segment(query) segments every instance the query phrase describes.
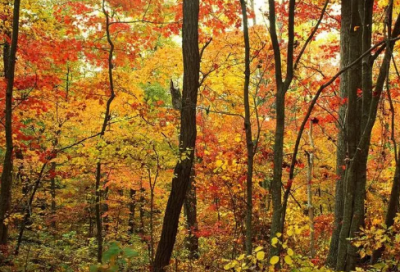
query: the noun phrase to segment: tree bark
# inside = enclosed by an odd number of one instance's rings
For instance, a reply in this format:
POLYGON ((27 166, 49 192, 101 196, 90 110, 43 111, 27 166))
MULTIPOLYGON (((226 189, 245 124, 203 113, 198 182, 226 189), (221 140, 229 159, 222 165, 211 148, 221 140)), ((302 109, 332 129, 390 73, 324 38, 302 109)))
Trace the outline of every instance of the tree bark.
POLYGON ((309 123, 310 124, 309 133, 309 139, 310 145, 312 150, 308 153, 308 171, 307 178, 308 176, 307 189, 307 199, 308 213, 310 228, 310 257, 313 258, 315 257, 315 243, 314 239, 315 234, 314 223, 314 209, 312 201, 312 182, 313 178, 314 160, 314 149, 315 149, 313 137, 313 122, 311 119, 309 123))
POLYGON ((13 157, 13 143, 12 136, 13 132, 12 121, 12 114, 13 92, 15 72, 16 55, 18 42, 19 26, 20 0, 15 0, 14 2, 13 21, 11 46, 9 52, 4 53, 9 53, 8 58, 8 62, 6 60, 7 56, 4 55, 5 60, 8 64, 4 67, 8 70, 5 73, 7 83, 6 92, 5 126, 6 142, 6 151, 3 166, 3 171, 1 177, 0 202, 0 245, 7 245, 8 241, 8 225, 4 222, 8 215, 10 209, 11 199, 12 179, 13 157))
POLYGON ((246 237, 245 246, 247 255, 251 255, 252 251, 252 238, 253 234, 252 227, 252 216, 253 204, 252 206, 253 194, 252 192, 253 188, 253 170, 254 150, 254 146, 252 136, 252 132, 250 116, 249 88, 250 78, 250 46, 248 26, 247 9, 245 0, 240 0, 241 8, 242 12, 243 28, 243 34, 245 50, 245 73, 244 71, 245 79, 243 92, 244 98, 244 109, 245 111, 244 126, 246 138, 247 158, 246 190, 246 237))
POLYGON ((184 203, 184 208, 186 216, 188 235, 186 241, 187 248, 189 251, 189 259, 192 260, 199 258, 199 249, 198 238, 196 234, 198 230, 197 215, 197 199, 196 195, 195 174, 195 170, 193 166, 192 168, 191 179, 184 203))
POLYGON ((50 182, 51 204, 51 227, 55 229, 56 227, 56 183, 54 174, 56 169, 56 164, 57 163, 53 162, 51 164, 51 175, 50 182))
MULTIPOLYGON (((193 260, 199 258, 198 243, 198 238, 196 234, 195 234, 198 229, 197 220, 197 202, 195 180, 195 170, 194 165, 192 167, 189 188, 188 188, 184 202, 184 213, 186 217, 188 235, 186 238, 186 245, 189 252, 189 259, 193 260)), ((176 89, 173 82, 171 78, 170 83, 170 90, 172 101, 173 108, 181 113, 182 101, 181 93, 177 87, 176 89)))
MULTIPOLYGON (((338 128, 339 130, 337 142, 336 161, 336 174, 337 178, 335 192, 335 201, 334 224, 327 261, 327 265, 335 268, 337 260, 337 253, 339 241, 339 236, 341 229, 343 217, 344 193, 345 157, 346 159, 346 142, 345 119, 347 108, 346 104, 342 103, 339 109, 338 128)), ((351 2, 346 0, 342 0, 341 3, 340 51, 341 69, 345 68, 351 62, 349 56, 349 39, 351 8, 351 2)), ((349 75, 347 70, 340 78, 340 97, 342 101, 347 101, 347 91, 349 83, 349 75)))
MULTIPOLYGON (((391 52, 395 42, 388 42, 383 60, 379 72, 374 91, 367 89, 363 90, 363 105, 359 108, 368 107, 368 112, 362 114, 361 123, 361 133, 356 145, 348 147, 353 147, 354 152, 348 163, 346 170, 345 182, 346 190, 344 206, 344 210, 343 223, 340 236, 336 269, 349 271, 354 269, 358 259, 357 250, 349 241, 348 238, 353 238, 364 221, 364 203, 365 195, 366 167, 371 135, 376 118, 380 99, 388 72, 391 58, 391 52), (372 96, 367 96, 370 90, 372 96), (366 102, 369 106, 365 106, 366 102)), ((393 32, 387 36, 397 37, 400 32, 400 15, 399 15, 394 26, 393 32)), ((373 1, 366 1, 363 11, 365 17, 369 10, 372 12, 373 1)), ((363 87, 369 84, 369 77, 363 76, 363 87)), ((388 14, 391 13, 393 6, 391 3, 388 14)), ((347 133, 350 135, 350 125, 347 133)), ((349 109, 350 107, 350 93, 349 95, 349 109)), ((372 57, 366 60, 371 61, 372 57)), ((365 76, 366 71, 362 70, 365 76)), ((373 63, 367 63, 372 66, 373 63)))
POLYGON ((130 189, 129 193, 130 197, 129 210, 128 228, 128 232, 131 236, 134 233, 135 229, 135 210, 136 202, 135 198, 136 194, 136 190, 130 189))
POLYGON ((198 28, 199 6, 199 0, 184 0, 183 5, 183 17, 182 38, 184 71, 181 119, 180 144, 180 157, 174 170, 174 177, 172 180, 172 187, 165 213, 160 241, 158 245, 153 270, 157 272, 164 270, 169 263, 175 242, 181 209, 190 183, 191 170, 193 166, 194 158, 194 152, 196 137, 196 110, 199 81, 200 63, 200 58, 198 42, 198 28))
POLYGON ((96 171, 95 198, 95 208, 96 226, 97 252, 97 259, 98 263, 102 263, 103 241, 102 232, 103 226, 102 226, 101 205, 101 190, 100 186, 101 182, 101 162, 98 162, 96 167, 96 171))

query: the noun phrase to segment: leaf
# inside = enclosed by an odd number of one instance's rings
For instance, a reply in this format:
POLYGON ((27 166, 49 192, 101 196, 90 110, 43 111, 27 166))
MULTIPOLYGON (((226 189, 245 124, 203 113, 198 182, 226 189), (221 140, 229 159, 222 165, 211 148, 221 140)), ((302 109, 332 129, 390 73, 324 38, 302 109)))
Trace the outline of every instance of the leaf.
POLYGON ((294 254, 293 250, 290 248, 287 249, 287 253, 289 256, 293 256, 294 254))
POLYGON ((103 257, 103 262, 107 262, 111 260, 113 258, 117 256, 120 252, 120 250, 119 246, 115 243, 111 243, 111 244, 108 250, 104 252, 103 257))
POLYGON ((277 256, 273 256, 272 258, 271 256, 270 263, 272 265, 274 265, 278 263, 279 261, 279 257, 277 256))
POLYGON ((271 244, 271 245, 275 247, 275 246, 278 242, 279 241, 278 238, 274 237, 273 239, 272 237, 271 244))
POLYGON ((287 255, 287 256, 284 257, 284 260, 286 264, 291 265, 293 264, 293 261, 291 257, 287 255))
POLYGON ((255 252, 261 251, 263 248, 262 246, 258 246, 255 250, 255 252))
POLYGON ((264 260, 265 256, 265 253, 262 251, 258 251, 260 252, 257 252, 256 256, 257 260, 261 261, 264 260))
POLYGON ((229 270, 231 267, 231 263, 229 263, 224 266, 224 270, 229 270))
POLYGON ((290 229, 287 231, 287 235, 290 236, 288 237, 293 236, 293 234, 294 234, 292 229, 290 229))
POLYGON ((138 253, 131 248, 127 247, 128 248, 124 248, 123 251, 125 257, 129 258, 138 256, 138 253))

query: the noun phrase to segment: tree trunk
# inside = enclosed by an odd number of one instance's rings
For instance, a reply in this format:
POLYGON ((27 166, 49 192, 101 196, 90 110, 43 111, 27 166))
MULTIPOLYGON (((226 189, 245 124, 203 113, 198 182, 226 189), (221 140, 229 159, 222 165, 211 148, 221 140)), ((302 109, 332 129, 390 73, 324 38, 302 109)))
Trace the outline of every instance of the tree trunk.
POLYGON ((183 53, 184 73, 182 103, 180 141, 180 158, 174 170, 174 177, 172 180, 172 187, 165 213, 160 242, 159 242, 156 254, 153 270, 157 272, 162 271, 169 263, 175 242, 181 209, 190 183, 191 170, 193 166, 194 158, 194 152, 196 137, 196 110, 199 81, 200 63, 200 59, 198 41, 199 0, 184 0, 183 5, 183 16, 182 39, 183 53))
POLYGON ((53 162, 51 164, 51 175, 50 182, 51 204, 51 227, 55 229, 56 227, 56 191, 55 176, 56 164, 57 163, 53 162))
POLYGON ((314 158, 314 150, 315 148, 313 138, 313 122, 314 121, 310 120, 309 139, 310 145, 312 150, 309 152, 308 157, 308 173, 307 178, 308 176, 307 189, 307 199, 308 213, 310 228, 310 257, 313 258, 315 257, 315 252, 314 231, 314 208, 312 202, 312 182, 313 178, 314 158))
MULTIPOLYGON (((335 205, 334 224, 327 261, 327 265, 335 268, 337 260, 337 253, 339 241, 339 236, 341 229, 343 217, 344 195, 344 184, 346 149, 346 132, 345 119, 347 108, 347 104, 341 103, 339 110, 339 130, 337 142, 336 173, 337 179, 335 193, 335 205)), ((348 47, 349 43, 351 9, 351 2, 347 0, 341 0, 341 12, 340 49, 341 69, 350 64, 349 51, 348 47)), ((340 76, 340 97, 342 101, 347 101, 347 91, 349 83, 349 70, 340 76)))
MULTIPOLYGON (((400 164, 398 160, 396 163, 396 168, 391 191, 390 200, 389 202, 385 220, 385 223, 388 229, 390 227, 394 224, 394 219, 399 211, 400 186, 400 164)), ((384 250, 383 246, 375 251, 374 252, 371 261, 372 264, 375 264, 379 259, 381 257, 384 250)), ((398 156, 400 156, 400 152, 399 151, 398 156)))
MULTIPOLYGON (((198 229, 197 220, 197 200, 196 196, 195 175, 195 169, 193 165, 191 172, 190 184, 189 185, 184 202, 184 213, 186 217, 187 227, 188 231, 188 235, 186 238, 186 245, 189 252, 189 259, 193 260, 199 258, 198 243, 198 238, 195 233, 198 229)), ((178 88, 175 88, 172 78, 170 81, 170 90, 172 101, 173 109, 181 111, 182 105, 182 99, 181 94, 178 88)))
POLYGON ((198 231, 197 216, 197 199, 196 194, 195 175, 195 171, 194 166, 192 169, 190 185, 189 186, 184 203, 184 210, 186 215, 188 234, 186 241, 187 248, 189 251, 189 259, 192 260, 199 258, 199 250, 198 238, 196 232, 198 231))
POLYGON ((10 208, 11 200, 12 178, 13 159, 12 120, 12 112, 13 94, 15 71, 16 56, 19 30, 19 22, 20 0, 15 0, 14 3, 12 37, 10 51, 6 50, 7 46, 5 48, 4 53, 8 53, 8 62, 6 54, 5 56, 4 54, 5 62, 9 63, 4 67, 8 70, 5 73, 7 83, 6 92, 5 126, 6 142, 6 151, 3 166, 3 171, 1 177, 0 204, 0 245, 7 245, 8 241, 8 225, 3 222, 7 218, 10 208))
POLYGON ((100 186, 101 182, 101 162, 98 162, 96 167, 96 171, 95 198, 95 207, 96 227, 97 231, 96 235, 97 243, 97 259, 98 263, 102 263, 103 241, 102 232, 103 226, 102 226, 101 205, 101 190, 100 186))
MULTIPOLYGON (((391 52, 395 43, 389 42, 386 49, 373 94, 369 96, 369 92, 372 94, 372 88, 368 91, 369 82, 368 67, 363 65, 363 87, 366 87, 363 91, 363 100, 362 107, 358 107, 361 111, 364 107, 368 108, 368 112, 361 115, 363 116, 355 116, 350 112, 351 102, 357 95, 353 93, 349 93, 349 118, 361 118, 361 127, 357 130, 362 132, 355 146, 352 138, 349 137, 349 150, 354 151, 349 159, 348 166, 346 170, 345 182, 346 190, 344 206, 343 222, 340 236, 336 269, 349 271, 354 269, 358 258, 357 249, 349 242, 348 238, 353 238, 364 221, 364 207, 366 174, 366 166, 372 130, 376 119, 380 99, 389 68, 391 57, 391 52)), ((364 16, 369 16, 368 12, 372 12, 373 1, 362 1, 365 6, 363 12, 364 16)), ((400 32, 400 16, 399 14, 391 36, 396 37, 400 32)), ((348 124, 348 135, 352 137, 352 130, 355 129, 348 124)), ((367 64, 372 67, 372 58, 366 57, 367 64)), ((369 25, 363 26, 364 31, 370 31, 369 25)), ((352 31, 356 30, 353 26, 359 26, 359 24, 353 24, 351 29, 352 31)), ((392 9, 392 5, 388 9, 388 14, 391 14, 392 9)), ((368 33, 363 34, 368 36, 368 33)))
POLYGON ((134 232, 135 228, 135 213, 136 199, 135 201, 136 190, 130 189, 130 197, 129 210, 129 214, 128 225, 129 223, 128 230, 128 231, 131 236, 134 232))
POLYGON ((247 255, 251 255, 252 251, 252 238, 253 234, 252 229, 252 213, 253 207, 252 203, 253 197, 252 189, 253 185, 253 170, 254 150, 254 146, 252 136, 252 132, 250 116, 249 88, 250 78, 250 45, 248 28, 247 9, 245 0, 240 0, 241 7, 243 20, 243 31, 245 50, 245 78, 243 94, 244 96, 244 107, 245 111, 244 126, 246 138, 247 156, 246 193, 247 197, 246 204, 246 243, 245 241, 246 253, 247 255))

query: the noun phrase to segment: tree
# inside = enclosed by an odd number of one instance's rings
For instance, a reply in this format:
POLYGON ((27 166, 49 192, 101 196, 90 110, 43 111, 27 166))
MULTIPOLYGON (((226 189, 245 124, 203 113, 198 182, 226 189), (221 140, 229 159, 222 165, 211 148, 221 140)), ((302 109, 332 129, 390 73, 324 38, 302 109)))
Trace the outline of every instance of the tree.
POLYGON ((191 170, 193 166, 194 158, 194 152, 196 137, 196 113, 197 97, 199 84, 200 58, 198 42, 198 32, 199 0, 192 1, 184 0, 183 5, 182 45, 184 68, 184 74, 182 98, 181 123, 180 133, 179 150, 180 155, 174 170, 174 177, 172 180, 172 187, 165 212, 163 226, 160 241, 156 253, 153 270, 156 271, 164 271, 164 269, 169 263, 176 237, 180 214, 190 181, 191 170))
POLYGON ((19 27, 20 0, 15 0, 14 4, 11 45, 7 51, 8 45, 5 46, 3 58, 4 58, 5 68, 5 76, 7 81, 6 96, 6 116, 5 120, 6 140, 6 152, 3 164, 3 171, 1 177, 0 206, 0 245, 7 245, 8 241, 8 226, 5 221, 9 215, 10 210, 12 183, 13 159, 13 127, 12 123, 13 117, 13 93, 15 73, 16 56, 18 43, 19 27))

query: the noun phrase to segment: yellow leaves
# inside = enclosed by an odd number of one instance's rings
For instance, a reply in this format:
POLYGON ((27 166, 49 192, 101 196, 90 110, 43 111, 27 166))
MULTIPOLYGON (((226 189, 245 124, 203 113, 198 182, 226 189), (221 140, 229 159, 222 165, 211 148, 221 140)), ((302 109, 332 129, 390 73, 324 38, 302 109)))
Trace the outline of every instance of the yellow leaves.
POLYGON ((273 256, 272 258, 271 256, 270 263, 272 265, 274 265, 278 263, 279 261, 279 257, 277 256, 273 256))
POLYGON ((260 251, 256 253, 256 256, 257 260, 261 261, 264 260, 265 256, 265 252, 261 251, 260 251))
POLYGON ((262 250, 264 248, 262 246, 258 246, 255 250, 255 252, 258 252, 262 250))
POLYGON ((293 261, 291 257, 287 255, 287 256, 284 257, 284 260, 286 264, 291 265, 293 264, 293 261))
POLYGON ((276 247, 276 245, 279 241, 278 238, 274 237, 273 239, 272 237, 271 244, 273 247, 276 247))
POLYGON ((290 248, 287 249, 287 253, 289 256, 293 256, 294 254, 293 250, 290 248))

